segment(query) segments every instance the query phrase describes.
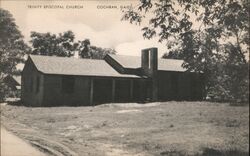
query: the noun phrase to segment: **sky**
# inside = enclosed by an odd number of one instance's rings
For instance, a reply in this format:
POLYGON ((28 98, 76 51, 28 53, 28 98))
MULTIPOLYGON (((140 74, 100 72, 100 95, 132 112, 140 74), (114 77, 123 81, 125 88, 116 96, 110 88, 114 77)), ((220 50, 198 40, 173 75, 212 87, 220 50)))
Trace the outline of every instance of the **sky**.
POLYGON ((125 55, 140 56, 142 49, 152 47, 158 47, 158 56, 161 57, 166 51, 165 45, 158 42, 157 38, 149 40, 143 38, 141 29, 145 23, 141 25, 133 25, 126 21, 120 21, 123 14, 120 8, 122 6, 131 6, 135 7, 138 5, 138 1, 134 0, 126 0, 122 1, 116 0, 109 0, 95 1, 97 0, 73 1, 64 0, 58 1, 48 1, 50 0, 42 1, 26 0, 17 1, 1 0, 0 3, 1 8, 8 10, 13 15, 20 30, 24 36, 25 41, 28 43, 30 40, 30 32, 34 31, 42 33, 48 32, 55 33, 61 33, 68 30, 72 30, 76 36, 76 40, 90 39, 92 45, 104 48, 112 48, 116 50, 118 54, 125 55), (74 6, 80 7, 78 9, 68 8, 74 6), (106 8, 110 6, 116 7, 118 8, 106 8), (46 7, 52 7, 50 8, 45 8, 46 7))

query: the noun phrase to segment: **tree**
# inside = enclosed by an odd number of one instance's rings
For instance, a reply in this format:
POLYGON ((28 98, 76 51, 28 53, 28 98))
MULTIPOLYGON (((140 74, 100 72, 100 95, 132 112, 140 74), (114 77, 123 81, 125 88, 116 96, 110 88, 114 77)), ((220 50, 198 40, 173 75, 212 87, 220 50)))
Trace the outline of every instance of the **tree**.
POLYGON ((46 33, 31 32, 31 38, 32 48, 33 46, 32 54, 44 55, 53 56, 51 55, 60 56, 69 57, 74 55, 74 53, 78 46, 78 44, 74 42, 75 36, 73 32, 71 31, 67 31, 63 33, 59 33, 58 35, 49 33, 50 32, 46 33))
POLYGON ((49 32, 45 33, 31 32, 31 41, 33 49, 32 50, 32 54, 40 55, 55 56, 70 57, 74 55, 76 51, 77 52, 81 58, 102 59, 103 59, 106 54, 115 54, 115 52, 113 49, 96 47, 97 46, 91 46, 90 40, 88 39, 84 39, 86 40, 76 42, 74 33, 71 31, 67 31, 63 33, 59 33, 58 35, 49 33, 49 32))
POLYGON ((184 58, 183 54, 178 51, 169 51, 171 52, 167 52, 163 54, 162 58, 167 59, 183 59, 184 58))
POLYGON ((93 57, 91 52, 89 51, 91 51, 90 48, 90 44, 91 44, 89 39, 87 39, 83 40, 82 42, 80 42, 79 46, 80 44, 79 49, 79 54, 81 58, 92 58, 93 57))
POLYGON ((104 48, 93 46, 92 47, 89 39, 86 39, 81 42, 80 43, 79 50, 79 54, 81 58, 85 58, 98 59, 102 59, 104 58, 106 54, 114 54, 117 52, 113 49, 109 48, 104 48))
POLYGON ((193 70, 199 72, 203 72, 206 78, 206 89, 208 94, 212 93, 216 95, 221 99, 245 101, 249 94, 248 87, 248 73, 247 69, 248 65, 246 58, 249 48, 249 25, 248 21, 250 4, 247 0, 159 0, 155 1, 147 0, 141 0, 138 8, 131 9, 124 12, 123 20, 127 20, 131 23, 142 23, 142 20, 149 19, 147 27, 142 28, 144 38, 150 39, 153 37, 158 37, 160 42, 165 43, 171 54, 167 54, 163 57, 182 57, 186 63, 182 65, 189 70, 193 70))
POLYGON ((30 49, 29 48, 25 43, 22 36, 20 31, 18 29, 17 25, 15 24, 15 20, 11 14, 6 10, 0 8, 0 60, 0 101, 4 100, 4 98, 8 95, 9 91, 9 89, 3 81, 4 77, 8 75, 13 75, 17 73, 17 70, 16 65, 19 63, 23 62, 24 60, 23 56, 27 53, 28 53, 30 49))

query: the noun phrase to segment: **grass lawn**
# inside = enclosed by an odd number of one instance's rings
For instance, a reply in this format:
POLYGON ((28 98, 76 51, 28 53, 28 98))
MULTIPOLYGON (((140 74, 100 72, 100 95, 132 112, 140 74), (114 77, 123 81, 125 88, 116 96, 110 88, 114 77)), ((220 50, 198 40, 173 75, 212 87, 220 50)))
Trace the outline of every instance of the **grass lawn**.
POLYGON ((169 102, 142 104, 136 104, 132 103, 124 104, 108 104, 91 107, 50 107, 44 108, 17 106, 9 105, 1 106, 1 123, 7 129, 24 139, 28 141, 33 145, 38 147, 49 155, 78 155, 82 156, 86 155, 99 156, 107 155, 116 156, 134 155, 139 156, 158 155, 177 156, 181 155, 210 156, 224 156, 229 155, 233 156, 244 155, 249 155, 249 106, 231 106, 226 103, 194 102, 174 102, 169 102))

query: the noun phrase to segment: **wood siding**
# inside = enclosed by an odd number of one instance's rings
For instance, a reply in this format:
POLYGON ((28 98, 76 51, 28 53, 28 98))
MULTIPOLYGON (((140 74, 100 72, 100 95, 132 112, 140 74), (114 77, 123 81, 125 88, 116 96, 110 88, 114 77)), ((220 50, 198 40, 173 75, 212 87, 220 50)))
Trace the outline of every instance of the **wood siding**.
POLYGON ((73 91, 69 93, 63 91, 62 85, 63 79, 64 76, 60 75, 45 75, 44 91, 44 104, 47 106, 80 106, 89 105, 90 101, 90 78, 86 77, 76 76, 73 77, 75 82, 74 81, 73 91))
POLYGON ((158 96, 160 101, 177 100, 202 100, 203 96, 203 91, 204 87, 202 75, 197 73, 185 72, 163 72, 159 71, 158 76, 158 96))
POLYGON ((32 61, 29 59, 28 59, 23 70, 22 75, 21 82, 22 80, 21 87, 21 99, 26 105, 31 106, 43 106, 44 87, 44 75, 38 71, 37 70, 34 65, 32 61), (38 81, 40 82, 37 82, 38 81))

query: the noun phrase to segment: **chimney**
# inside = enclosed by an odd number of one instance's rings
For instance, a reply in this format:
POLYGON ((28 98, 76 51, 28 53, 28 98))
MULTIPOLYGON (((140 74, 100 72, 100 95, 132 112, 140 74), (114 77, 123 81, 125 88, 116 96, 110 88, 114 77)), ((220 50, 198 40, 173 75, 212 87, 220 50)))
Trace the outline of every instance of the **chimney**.
POLYGON ((149 87, 151 94, 150 96, 152 101, 157 101, 158 99, 158 75, 157 77, 158 69, 158 52, 157 48, 153 47, 154 48, 143 49, 141 52, 141 62, 142 74, 147 76, 152 79, 150 85, 152 86, 149 87))
POLYGON ((144 75, 151 77, 155 77, 153 76, 157 73, 158 67, 158 52, 157 48, 153 47, 154 48, 143 49, 141 52, 141 64, 142 70, 144 75))

